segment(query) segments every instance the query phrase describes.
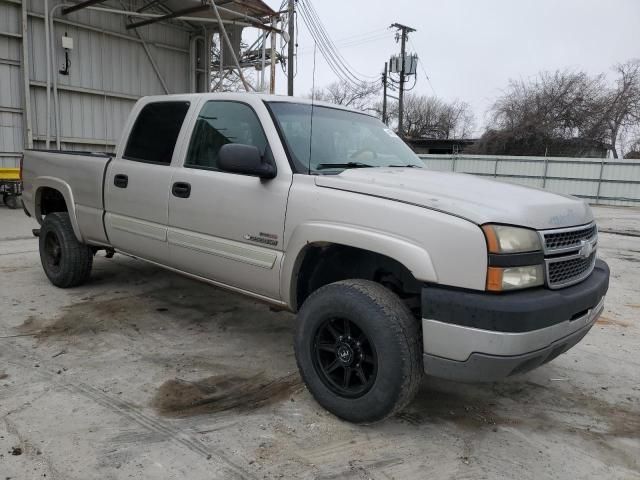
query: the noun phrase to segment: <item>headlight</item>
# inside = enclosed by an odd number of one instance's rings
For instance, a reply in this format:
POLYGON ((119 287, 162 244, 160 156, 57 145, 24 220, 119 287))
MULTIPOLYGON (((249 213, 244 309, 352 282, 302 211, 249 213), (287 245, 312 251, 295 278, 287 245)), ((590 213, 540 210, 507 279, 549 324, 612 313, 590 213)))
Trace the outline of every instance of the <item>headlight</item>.
POLYGON ((544 285, 544 274, 542 265, 533 265, 531 266, 509 267, 505 268, 497 267, 489 267, 487 273, 487 290, 492 291, 505 291, 544 285))
POLYGON ((518 253, 538 251, 542 248, 539 235, 536 231, 523 228, 499 225, 484 225, 482 228, 485 234, 488 249, 490 253, 498 254, 507 253, 518 253))

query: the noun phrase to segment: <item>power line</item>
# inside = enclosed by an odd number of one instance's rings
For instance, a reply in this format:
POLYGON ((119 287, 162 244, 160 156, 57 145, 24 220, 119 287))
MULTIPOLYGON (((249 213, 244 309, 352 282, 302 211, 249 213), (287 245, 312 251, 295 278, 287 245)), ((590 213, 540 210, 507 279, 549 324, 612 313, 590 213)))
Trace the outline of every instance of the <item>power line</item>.
MULTIPOLYGON (((346 48, 350 48, 366 44, 377 42, 383 40, 390 39, 388 31, 387 33, 375 35, 355 40, 344 42, 337 41, 336 44, 337 47, 346 48)), ((297 51, 301 54, 308 54, 313 52, 313 47, 308 47, 303 49, 300 49, 297 51)))
POLYGON ((317 23, 324 35, 331 49, 334 53, 340 62, 349 70, 357 74, 361 77, 369 78, 373 79, 377 79, 377 75, 373 76, 366 75, 359 72, 349 65, 348 63, 340 53, 335 46, 315 9, 313 5, 310 0, 300 0, 307 5, 310 11, 314 17, 317 23))
POLYGON ((300 7, 299 11, 318 48, 332 70, 338 77, 338 78, 352 87, 358 88, 364 85, 370 85, 375 82, 362 80, 363 75, 353 69, 339 52, 327 32, 309 0, 299 0, 300 7))
POLYGON ((337 77, 342 81, 350 85, 354 85, 357 84, 357 80, 354 81, 344 69, 340 65, 336 63, 331 54, 328 50, 314 24, 309 20, 303 7, 299 10, 303 20, 314 40, 315 44, 327 62, 328 65, 337 77))
POLYGON ((306 2, 300 2, 301 7, 300 11, 305 22, 316 43, 319 47, 328 64, 330 65, 336 74, 346 81, 355 85, 359 83, 360 79, 344 65, 338 60, 328 44, 324 35, 320 28, 315 22, 307 7, 306 2))
POLYGON ((437 95, 434 88, 432 84, 429 76, 427 73, 423 63, 422 58, 417 51, 417 50, 410 38, 409 42, 414 51, 418 54, 418 63, 420 66, 435 97, 437 95))

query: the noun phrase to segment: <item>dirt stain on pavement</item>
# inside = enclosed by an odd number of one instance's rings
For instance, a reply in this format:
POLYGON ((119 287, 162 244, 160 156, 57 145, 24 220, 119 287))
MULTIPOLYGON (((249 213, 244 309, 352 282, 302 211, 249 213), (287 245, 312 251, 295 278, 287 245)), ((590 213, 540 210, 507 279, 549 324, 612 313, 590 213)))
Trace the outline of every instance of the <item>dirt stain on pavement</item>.
POLYGON ((623 321, 604 316, 600 316, 596 322, 596 324, 601 325, 613 325, 623 327, 625 328, 630 326, 631 324, 628 322, 623 321))
POLYGON ((251 411, 286 400, 303 388, 298 373, 274 379, 267 378, 264 373, 255 375, 246 377, 233 375, 221 375, 208 377, 200 380, 190 381, 176 378, 167 381, 160 386, 151 404, 161 415, 173 417, 183 417, 216 413, 230 410, 245 411, 251 411))
POLYGON ((487 426, 491 426, 518 423, 495 412, 496 403, 487 402, 479 398, 470 397, 452 392, 433 390, 427 390, 419 394, 411 405, 396 416, 400 420, 416 425, 430 423, 451 422, 465 429, 475 429, 487 426))
POLYGON ((29 316, 18 329, 22 334, 31 334, 40 341, 50 337, 63 336, 72 337, 87 334, 95 334, 109 330, 130 328, 135 330, 135 324, 131 320, 139 316, 145 309, 144 303, 134 297, 126 297, 100 301, 96 300, 91 300, 77 303, 63 308, 61 314, 52 321, 48 319, 36 316, 29 316))
POLYGON ((0 372, 0 380, 3 380, 9 377, 9 375, 8 374, 4 372, 0 372))
POLYGON ((565 391, 531 382, 506 382, 478 386, 470 385, 457 385, 455 391, 451 391, 448 384, 443 384, 444 388, 429 388, 420 393, 414 402, 396 417, 416 425, 428 423, 451 422, 466 429, 476 429, 504 425, 527 427, 537 430, 554 430, 582 434, 586 436, 640 438, 640 410, 633 410, 622 404, 613 404, 588 393, 576 390, 565 391))
POLYGON ((138 295, 105 299, 96 299, 92 298, 63 307, 60 314, 53 319, 30 315, 17 330, 22 334, 32 335, 40 341, 52 337, 72 337, 109 332, 116 332, 130 336, 139 335, 146 331, 150 331, 171 326, 178 329, 202 331, 224 331, 231 329, 248 333, 262 333, 272 335, 293 332, 293 324, 287 316, 270 312, 266 305, 248 301, 242 297, 230 295, 217 289, 204 285, 192 285, 192 294, 176 295, 175 288, 163 288, 138 295))

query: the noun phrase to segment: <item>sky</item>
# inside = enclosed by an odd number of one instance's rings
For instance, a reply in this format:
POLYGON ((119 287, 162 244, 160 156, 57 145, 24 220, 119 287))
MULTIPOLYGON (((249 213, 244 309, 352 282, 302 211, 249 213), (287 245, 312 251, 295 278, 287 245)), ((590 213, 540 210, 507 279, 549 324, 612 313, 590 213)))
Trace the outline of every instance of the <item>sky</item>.
MULTIPOLYGON (((354 70, 367 77, 379 77, 385 61, 401 49, 394 39, 395 30, 387 28, 395 21, 417 29, 410 35, 409 52, 418 54, 422 65, 418 70, 417 93, 437 96, 448 101, 459 99, 471 104, 479 129, 484 125, 486 111, 511 79, 529 79, 540 71, 562 69, 583 70, 591 74, 610 73, 611 65, 640 57, 640 0, 395 0, 388 2, 365 0, 304 0, 312 3, 328 33, 342 55, 354 70)), ((307 95, 313 86, 313 60, 314 42, 300 16, 299 21, 298 54, 295 95, 307 95)), ((316 87, 322 87, 337 79, 317 49, 315 81, 316 87)), ((276 93, 286 94, 286 78, 280 69, 276 81, 276 93)), ((280 6, 281 0, 265 0, 276 11, 280 6)))

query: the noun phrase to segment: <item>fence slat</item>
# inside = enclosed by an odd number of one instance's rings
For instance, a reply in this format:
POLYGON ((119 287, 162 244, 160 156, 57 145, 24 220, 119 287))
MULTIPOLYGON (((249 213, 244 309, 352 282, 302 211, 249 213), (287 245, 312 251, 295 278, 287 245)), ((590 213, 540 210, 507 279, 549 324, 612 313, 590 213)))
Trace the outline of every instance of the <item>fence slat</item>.
POLYGON ((640 161, 611 159, 517 156, 467 155, 445 155, 423 154, 419 156, 429 169, 474 174, 480 176, 491 177, 504 182, 533 186, 539 186, 550 191, 572 195, 583 198, 591 203, 609 205, 640 205, 640 161))

